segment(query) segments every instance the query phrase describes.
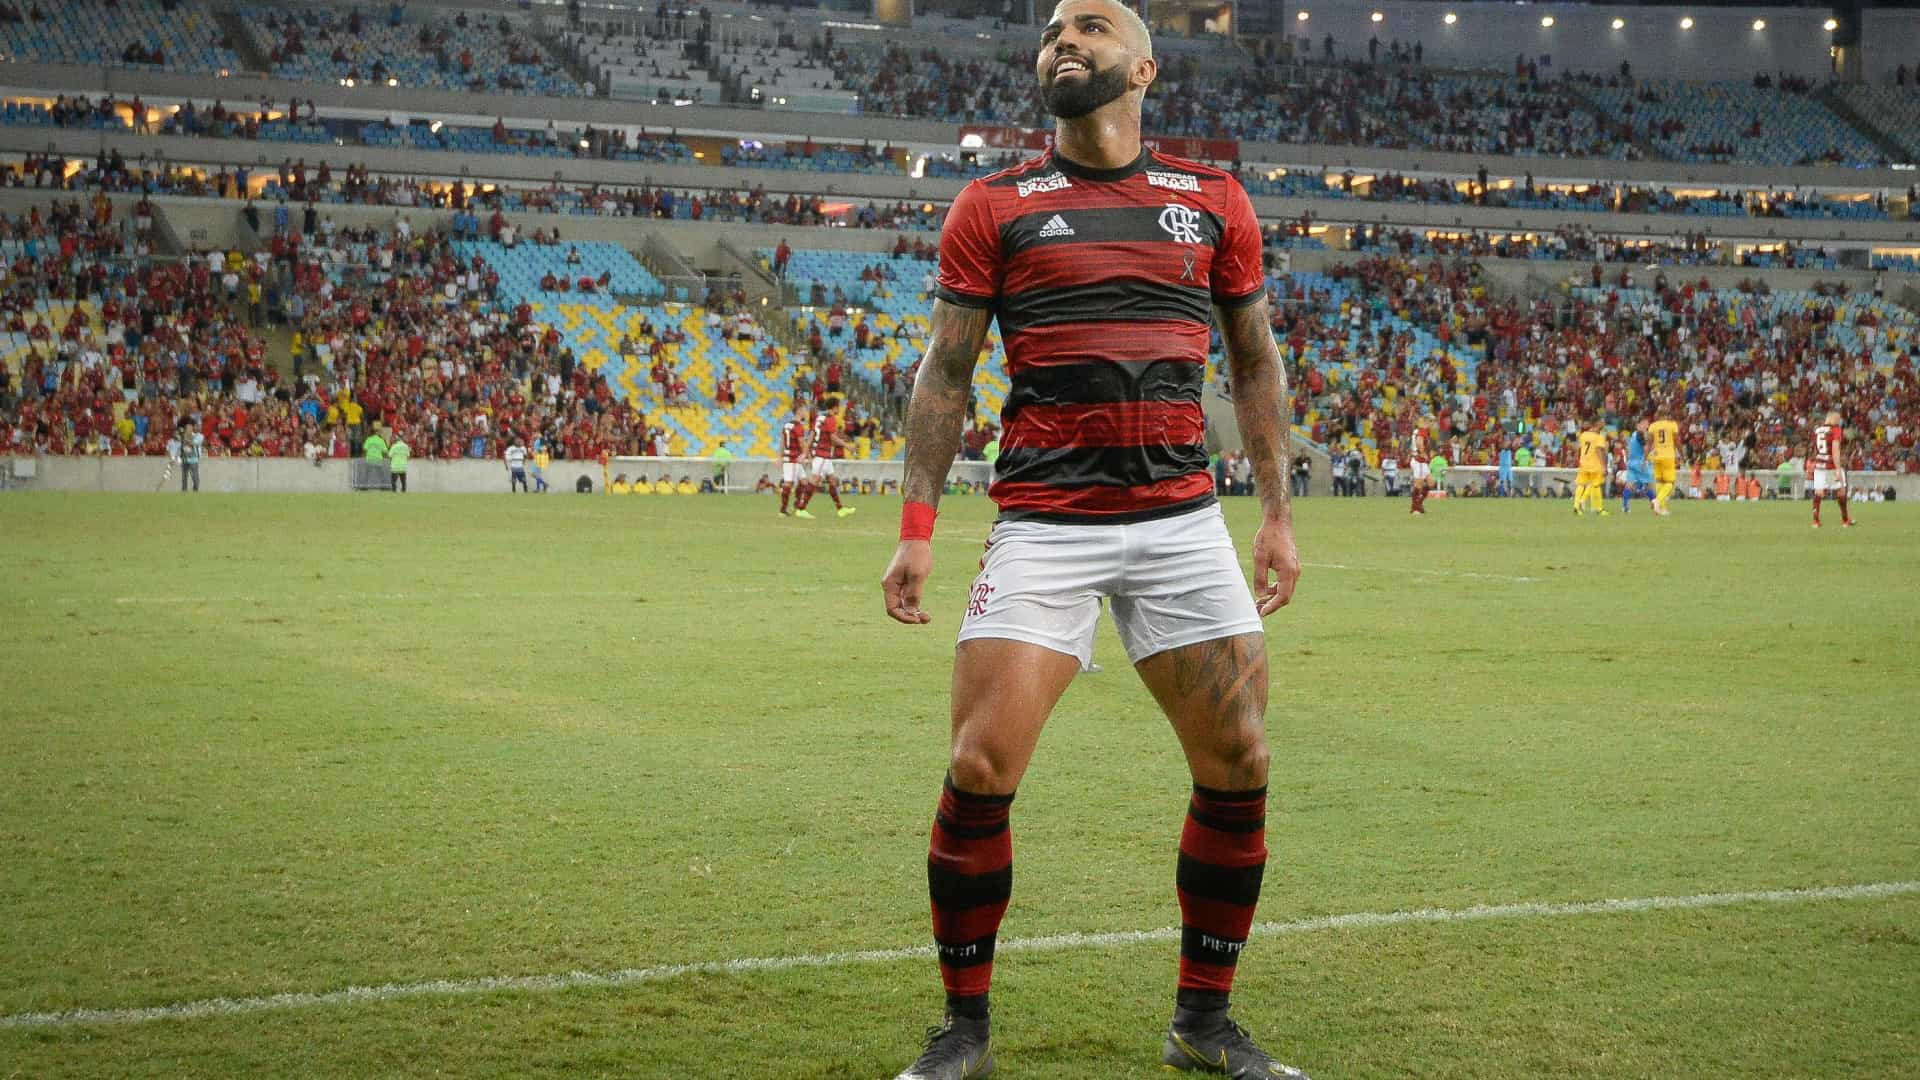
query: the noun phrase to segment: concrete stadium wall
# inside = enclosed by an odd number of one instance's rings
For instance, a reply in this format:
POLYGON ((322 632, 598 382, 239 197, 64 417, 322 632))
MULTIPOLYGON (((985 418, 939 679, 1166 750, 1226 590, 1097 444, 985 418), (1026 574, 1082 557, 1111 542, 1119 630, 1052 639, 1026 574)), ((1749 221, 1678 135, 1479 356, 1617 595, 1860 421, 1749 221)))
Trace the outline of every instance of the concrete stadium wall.
MULTIPOLYGON (((180 492, 180 469, 165 478, 168 465, 164 457, 82 457, 44 456, 35 458, 0 457, 0 487, 34 490, 124 492, 180 492)), ((206 458, 200 466, 202 493, 259 493, 342 494, 351 492, 347 461, 327 459, 317 467, 299 458, 206 458)), ((598 462, 554 461, 547 470, 547 481, 555 493, 573 493, 580 477, 590 478, 595 494, 602 490, 606 476, 621 473, 658 479, 664 470, 675 478, 690 476, 697 483, 715 472, 710 458, 616 458, 604 471, 598 462)), ((510 490, 509 476, 500 460, 463 460, 446 462, 415 458, 408 472, 409 493, 504 494, 510 490)), ((779 481, 780 463, 769 459, 738 459, 729 466, 724 484, 737 493, 751 492, 762 474, 779 481)), ((836 461, 836 471, 842 480, 901 480, 903 461, 836 461)), ((990 467, 981 462, 955 462, 948 477, 972 482, 990 479, 990 467)))
MULTIPOLYGON (((178 470, 162 484, 165 458, 43 457, 27 460, 37 475, 21 480, 14 477, 16 459, 0 458, 0 489, 179 494, 178 470)), ((345 462, 328 460, 318 468, 298 459, 206 459, 200 468, 202 494, 351 494, 345 462)), ((409 494, 508 494, 508 476, 499 461, 436 462, 416 459, 409 471, 409 494)), ((704 459, 617 458, 608 472, 658 478, 663 463, 674 477, 691 476, 697 481, 712 474, 712 464, 704 459)), ((596 495, 603 492, 603 474, 598 462, 554 462, 547 474, 553 494, 572 494, 579 477, 590 478, 596 495)), ((1920 476, 1855 471, 1848 475, 1857 488, 1894 486, 1899 502, 1920 501, 1920 476)), ((762 474, 778 481, 779 465, 769 460, 745 459, 734 462, 727 474, 727 489, 737 494, 750 494, 762 474)), ((835 463, 842 481, 901 479, 903 462, 847 461, 835 463)), ((991 467, 979 462, 955 462, 948 477, 972 482, 991 480, 991 467)), ((1331 483, 1325 457, 1314 454, 1310 495, 1331 495, 1331 483)), ((1554 480, 1572 481, 1573 469, 1536 468, 1517 472, 1539 475, 1543 489, 1554 480)), ((1451 474, 1457 491, 1467 477, 1480 478, 1493 470, 1472 466, 1455 468, 1451 474)), ((1367 471, 1369 495, 1383 493, 1378 469, 1367 471)), ((1803 478, 1795 479, 1795 497, 1803 495, 1803 478)), ((1714 474, 1709 471, 1704 480, 1710 489, 1714 474)), ((1761 473, 1761 480, 1771 486, 1772 476, 1761 473)))
MULTIPOLYGON (((735 223, 672 221, 580 215, 550 215, 530 213, 507 214, 528 228, 556 229, 565 241, 599 240, 618 243, 632 250, 640 250, 649 236, 659 237, 696 266, 708 270, 724 265, 718 246, 723 239, 742 249, 772 248, 786 237, 797 247, 882 252, 889 250, 898 234, 892 230, 803 228, 735 223)), ((241 204, 231 200, 156 197, 154 201, 183 238, 200 235, 207 246, 229 246, 237 236, 241 204)), ((319 214, 341 226, 389 226, 403 214, 418 228, 450 222, 452 211, 353 205, 322 205, 319 214)), ((0 207, 25 206, 6 197, 22 193, 0 190, 0 207)), ((261 205, 263 216, 271 215, 269 207, 261 205)))
MULTIPOLYGON (((314 100, 321 107, 405 118, 483 116, 490 107, 518 126, 544 127, 549 120, 568 125, 625 126, 778 139, 852 140, 958 148, 959 125, 941 122, 691 106, 684 108, 600 100, 476 95, 435 91, 311 84, 248 77, 228 79, 47 64, 9 63, 0 68, 0 93, 62 92, 202 99, 229 86, 232 100, 314 100)), ((1531 170, 1540 181, 1593 181, 1757 187, 1790 186, 1905 191, 1914 174, 1888 169, 1789 168, 1501 156, 1248 142, 1242 146, 1242 160, 1272 166, 1469 175, 1485 164, 1494 175, 1517 177, 1531 170)), ((423 155, 355 146, 338 152, 380 171, 482 176, 492 179, 552 179, 555 161, 527 158, 515 165, 509 155, 431 155, 437 164, 423 168, 423 155)), ((159 147, 179 161, 245 161, 302 152, 292 144, 235 144, 221 156, 154 140, 143 146, 116 135, 105 139, 129 156, 159 147)), ((0 149, 94 153, 104 144, 100 134, 31 128, 0 130, 0 149)), ((835 174, 826 183, 862 197, 904 198, 909 185, 928 195, 958 189, 938 187, 939 182, 835 174)), ((567 161, 564 166, 569 181, 637 184, 641 176, 670 166, 567 161)), ((733 182, 697 181, 703 186, 750 186, 771 176, 771 190, 789 190, 795 175, 819 183, 819 174, 735 172, 733 182)), ((1564 8, 1530 5, 1513 11, 1556 11, 1571 19, 1564 8)), ((1438 18, 1441 8, 1413 3, 1414 10, 1438 18)), ((1509 70, 1514 50, 1506 49, 1497 66, 1509 70)), ((1642 17, 1629 13, 1629 27, 1642 17)), ((1750 24, 1754 8, 1742 16, 1750 24)), ((663 180, 678 185, 695 181, 663 180)))
MULTIPOLYGON (((23 480, 14 478, 15 461, 0 458, 0 471, 7 472, 9 485, 45 490, 127 492, 180 491, 180 469, 161 484, 167 465, 164 457, 43 457, 33 460, 34 477, 23 480)), ((350 489, 346 461, 325 460, 318 468, 299 458, 206 458, 200 466, 202 492, 235 493, 348 493, 350 489)), ((509 477, 500 461, 469 461, 441 462, 415 458, 409 470, 409 491, 423 493, 466 493, 507 492, 509 477)), ((590 476, 597 491, 602 482, 598 462, 554 462, 547 475, 554 490, 571 492, 578 476, 590 476)))
MULTIPOLYGON (((1847 477, 1855 492, 1893 487, 1898 502, 1911 502, 1920 498, 1920 476, 1863 470, 1848 470, 1847 477)), ((1544 491, 1552 485, 1573 485, 1577 471, 1569 468, 1533 467, 1514 470, 1517 483, 1524 486, 1528 476, 1537 477, 1535 489, 1544 491)), ((1498 469, 1490 466, 1454 466, 1448 473, 1450 490, 1461 491, 1469 482, 1475 485, 1497 477, 1498 469)), ((1747 476, 1761 480, 1764 490, 1770 493, 1776 489, 1777 478, 1773 470, 1748 471, 1747 476)), ((1792 484, 1792 496, 1796 499, 1809 497, 1807 482, 1803 473, 1795 472, 1792 484)), ((1702 470, 1703 491, 1711 492, 1720 470, 1702 470)), ((1369 495, 1381 491, 1378 469, 1367 472, 1369 495)), ((1684 492, 1689 482, 1688 472, 1683 469, 1679 477, 1679 489, 1684 492)), ((1618 492, 1610 490, 1610 502, 1618 502, 1618 492)), ((1400 480, 1403 490, 1408 481, 1403 471, 1400 480)), ((1314 494, 1323 493, 1316 486, 1314 494)))
POLYGON ((1383 50, 1389 41, 1421 42, 1426 65, 1512 70, 1516 54, 1552 57, 1542 76, 1572 71, 1613 74, 1623 60, 1631 61, 1636 77, 1747 80, 1757 72, 1788 72, 1824 82, 1831 68, 1828 48, 1833 36, 1821 26, 1833 13, 1825 8, 1656 8, 1622 5, 1471 3, 1440 5, 1412 0, 1305 0, 1288 8, 1288 30, 1310 58, 1323 58, 1323 39, 1332 33, 1339 58, 1366 58, 1369 38, 1379 36, 1383 50), (1679 28, 1683 15, 1696 20, 1690 31, 1679 28), (1304 23, 1293 17, 1302 8, 1311 14, 1304 23), (1447 11, 1458 15, 1453 26, 1443 22, 1447 11), (1755 19, 1765 19, 1764 31, 1751 29, 1755 19), (1379 24, 1369 18, 1376 10, 1386 16, 1379 24), (1626 22, 1620 31, 1610 27, 1616 17, 1626 22), (1547 15, 1555 19, 1552 28, 1540 25, 1547 15))
POLYGON ((1920 72, 1920 14, 1908 8, 1896 10, 1867 10, 1863 12, 1861 36, 1865 76, 1869 82, 1890 83, 1898 66, 1905 65, 1911 80, 1920 72))

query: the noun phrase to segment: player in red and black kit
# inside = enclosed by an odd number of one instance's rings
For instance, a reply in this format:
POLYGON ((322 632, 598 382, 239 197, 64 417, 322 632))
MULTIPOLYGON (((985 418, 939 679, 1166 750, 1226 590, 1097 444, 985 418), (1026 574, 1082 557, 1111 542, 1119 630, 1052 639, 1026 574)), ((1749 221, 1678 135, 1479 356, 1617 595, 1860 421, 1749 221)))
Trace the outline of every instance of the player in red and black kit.
POLYGON ((804 465, 808 452, 808 424, 801 417, 793 416, 781 428, 781 452, 782 470, 779 488, 780 500, 780 515, 789 515, 789 503, 797 486, 804 481, 804 465))
POLYGON ((1049 713, 1075 675, 1089 664, 1102 601, 1108 601, 1129 658, 1174 727, 1193 778, 1175 881, 1183 926, 1175 1006, 1161 1061, 1170 1068, 1264 1078, 1302 1075, 1268 1056, 1229 1016, 1229 989, 1252 922, 1265 866, 1267 660, 1261 619, 1289 601, 1300 569, 1289 522, 1285 372, 1271 332, 1259 227, 1245 192, 1229 172, 1145 150, 1139 133, 1142 100, 1157 71, 1146 26, 1117 0, 1064 0, 1043 31, 1037 65, 1040 90, 1057 123, 1053 151, 966 186, 945 219, 931 335, 909 407, 901 541, 881 583, 889 617, 914 626, 932 620, 919 606, 932 566, 930 538, 940 491, 959 446, 973 372, 991 321, 998 319, 1011 378, 991 493, 1000 511, 962 619, 952 684, 952 739, 929 846, 928 884, 947 1013, 918 1060, 896 1080, 964 1080, 993 1070, 988 1001, 997 932, 1012 891, 1011 803, 1049 713), (1258 602, 1242 572, 1208 473, 1201 399, 1212 323, 1227 346, 1237 415, 1265 516, 1252 547, 1258 602))
POLYGON ((801 488, 794 516, 811 520, 814 516, 806 509, 815 491, 824 487, 836 508, 836 516, 843 518, 853 515, 856 508, 842 505, 834 464, 836 460, 844 457, 848 443, 841 431, 839 398, 828 398, 825 407, 814 414, 811 425, 812 464, 810 476, 801 488))
POLYGON ((1427 493, 1431 486, 1431 476, 1429 462, 1428 436, 1420 424, 1420 417, 1416 415, 1409 442, 1409 469, 1411 481, 1410 514, 1424 516, 1424 505, 1427 493))
POLYGON ((1840 505, 1843 527, 1852 527, 1844 462, 1844 429, 1841 415, 1836 411, 1830 411, 1823 422, 1814 429, 1812 452, 1809 458, 1810 480, 1813 508, 1813 528, 1821 528, 1820 510, 1823 499, 1830 492, 1840 505))

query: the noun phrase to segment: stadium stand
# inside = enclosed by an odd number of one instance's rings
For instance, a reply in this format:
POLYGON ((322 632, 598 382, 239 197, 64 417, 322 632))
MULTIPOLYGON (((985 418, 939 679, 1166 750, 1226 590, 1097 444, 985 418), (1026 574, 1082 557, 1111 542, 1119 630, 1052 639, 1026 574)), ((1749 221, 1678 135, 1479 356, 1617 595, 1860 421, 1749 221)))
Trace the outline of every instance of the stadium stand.
POLYGON ((1223 77, 1207 68, 1169 84, 1168 92, 1149 100, 1148 127, 1171 134, 1299 143, 1325 143, 1540 156, 1627 158, 1633 150, 1629 142, 1610 134, 1589 106, 1559 82, 1540 82, 1499 75, 1467 75, 1356 64, 1234 71, 1223 77))
POLYGON ((1920 377, 1912 362, 1920 321, 1909 309, 1834 289, 1770 292, 1759 286, 1722 290, 1662 282, 1656 289, 1615 284, 1577 287, 1562 303, 1499 301, 1474 281, 1470 263, 1390 257, 1272 279, 1276 329, 1295 371, 1295 429, 1316 444, 1362 447, 1370 468, 1407 438, 1416 416, 1432 417, 1457 464, 1492 464, 1511 421, 1523 420, 1540 433, 1536 444, 1551 464, 1571 464, 1575 449, 1564 437, 1583 422, 1619 431, 1653 410, 1682 419, 1685 455, 1717 465, 1719 443, 1755 431, 1765 468, 1798 454, 1800 424, 1818 405, 1839 408, 1862 438, 1859 449, 1866 468, 1920 468, 1910 422, 1920 404, 1920 377))
POLYGON ((7 58, 92 66, 155 68, 173 71, 222 75, 242 70, 241 59, 214 20, 211 5, 160 0, 59 0, 6 6, 11 18, 0 17, 0 48, 7 58))
POLYGON ((834 84, 834 73, 801 51, 772 42, 722 41, 715 46, 714 73, 737 87, 740 100, 769 108, 841 113, 855 113, 861 102, 856 92, 834 84))
MULTIPOLYGON (((812 352, 843 359, 852 372, 885 389, 891 382, 896 409, 904 404, 927 336, 932 309, 933 250, 915 253, 897 248, 893 254, 820 250, 793 250, 783 275, 798 289, 812 352)), ((1009 389, 1005 353, 997 328, 989 333, 987 348, 976 369, 975 418, 981 420, 996 418, 1009 389)), ((773 267, 778 251, 771 248, 760 253, 766 267, 773 267)))
POLYGON ((356 7, 345 9, 313 5, 247 5, 238 10, 256 47, 270 58, 275 76, 294 80, 330 82, 349 80, 445 90, 572 97, 590 95, 593 87, 581 85, 559 64, 546 57, 524 28, 501 14, 495 23, 485 16, 393 6, 387 18, 369 14, 356 7))
POLYGON ((1866 117, 1883 133, 1896 142, 1905 153, 1907 163, 1920 162, 1920 86, 1845 85, 1834 88, 1834 93, 1860 116, 1866 117))
POLYGON ((602 94, 617 99, 670 103, 674 101, 715 104, 723 100, 721 80, 684 56, 679 42, 664 42, 644 36, 607 33, 598 36, 571 32, 561 40, 569 56, 590 72, 602 94))
POLYGON ((1885 156, 1871 140, 1805 93, 1731 83, 1702 83, 1671 80, 1647 80, 1631 85, 1605 85, 1589 88, 1590 96, 1632 128, 1635 136, 1653 144, 1666 159, 1687 163, 1734 162, 1776 166, 1825 163, 1852 166, 1879 164, 1885 156))
MULTIPOLYGON (((931 201, 868 202, 759 189, 455 183, 435 176, 369 176, 363 167, 308 165, 294 146, 329 145, 691 164, 695 150, 682 138, 566 125, 395 123, 309 111, 290 120, 268 102, 148 111, 136 101, 51 96, 5 103, 0 124, 120 131, 133 128, 290 144, 283 165, 210 169, 29 155, 0 184, 209 197, 256 195, 255 229, 266 238, 303 202, 457 209, 452 232, 362 234, 321 226, 270 238, 271 266, 257 274, 270 311, 287 310, 325 375, 313 387, 327 404, 349 386, 403 426, 427 425, 436 453, 495 453, 503 434, 548 440, 561 454, 641 453, 659 446, 771 453, 779 419, 838 383, 883 417, 904 399, 927 328, 931 245, 900 238, 890 251, 799 250, 761 253, 798 300, 787 314, 660 281, 618 244, 542 244, 500 215, 527 212, 769 224, 937 229, 944 208, 931 201), (414 338, 456 340, 463 334, 494 359, 488 372, 462 372, 412 354, 414 338), (427 414, 398 403, 439 377, 427 414)), ((1469 455, 1491 452, 1482 397, 1549 430, 1594 407, 1620 418, 1647 401, 1701 405, 1690 429, 1697 450, 1740 424, 1776 421, 1809 393, 1840 394, 1882 458, 1911 468, 1913 315, 1889 302, 1815 292, 1638 283, 1633 262, 1672 267, 1711 263, 1838 270, 1842 256, 1825 243, 1708 241, 1700 232, 1651 241, 1571 225, 1531 231, 1313 226, 1314 215, 1266 231, 1271 260, 1348 245, 1357 253, 1272 278, 1277 323, 1308 392, 1295 413, 1300 433, 1325 445, 1358 439, 1376 461, 1416 402, 1461 434, 1469 455), (1501 296, 1473 274, 1476 258, 1558 262, 1543 296, 1501 296), (1601 376, 1626 388, 1610 404, 1601 376)), ((1530 157, 1638 158, 1646 148, 1675 161, 1872 164, 1883 150, 1802 86, 1614 79, 1439 71, 1413 63, 1259 66, 1244 55, 1170 48, 1146 123, 1162 134, 1503 154, 1505 177, 1364 175, 1247 167, 1241 174, 1255 195, 1320 199, 1349 217, 1356 202, 1478 205, 1535 211, 1872 222, 1913 211, 1886 192, 1676 188, 1650 184, 1539 184, 1516 176, 1530 157)), ((308 4, 237 12, 283 78, 570 96, 590 93, 997 124, 1035 123, 1030 52, 968 43, 969 23, 932 28, 911 47, 798 40, 712 32, 710 16, 567 31, 562 40, 593 82, 572 78, 518 17, 440 9, 386 13, 308 4)), ((10 382, 58 383, 74 365, 34 346, 33 329, 124 331, 109 307, 152 241, 122 239, 99 281, 56 296, 58 274, 17 290, 24 328, 5 338, 10 382)), ((904 175, 913 162, 890 145, 776 146, 743 137, 706 156, 709 163, 818 174, 904 175)), ((244 357, 250 260, 240 256, 237 295, 220 269, 198 257, 155 274, 196 298, 244 357)), ((136 27, 177 6, 164 39, 128 41, 167 69, 209 71, 232 53, 189 53, 188 29, 219 33, 211 6, 122 1, 136 27)), ((99 21, 105 5, 72 4, 44 23, 1 22, 21 56, 68 57, 54 26, 99 21)), ((1835 95, 1901 140, 1914 125, 1905 88, 1842 88, 1835 95)), ((977 381, 976 418, 990 422, 1008 389, 1004 357, 995 335, 977 381)), ((931 156, 925 176, 980 176, 1017 153, 931 156)), ((90 433, 39 397, 35 425, 84 447, 90 433)), ((184 371, 200 387, 224 375, 189 354, 184 371)), ((1913 254, 1876 250, 1873 265, 1910 271, 1913 254)), ((863 452, 894 453, 880 427, 863 452)), ((184 403, 178 379, 161 402, 184 403)))

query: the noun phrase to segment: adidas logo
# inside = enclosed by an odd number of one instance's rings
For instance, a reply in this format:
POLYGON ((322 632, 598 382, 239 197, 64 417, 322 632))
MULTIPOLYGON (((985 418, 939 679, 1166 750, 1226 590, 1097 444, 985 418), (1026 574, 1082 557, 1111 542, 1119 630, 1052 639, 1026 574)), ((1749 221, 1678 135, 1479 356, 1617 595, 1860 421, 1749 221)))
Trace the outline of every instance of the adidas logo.
POLYGON ((1074 229, 1067 223, 1061 215, 1055 214, 1042 227, 1039 232, 1040 238, 1049 238, 1075 235, 1074 229))

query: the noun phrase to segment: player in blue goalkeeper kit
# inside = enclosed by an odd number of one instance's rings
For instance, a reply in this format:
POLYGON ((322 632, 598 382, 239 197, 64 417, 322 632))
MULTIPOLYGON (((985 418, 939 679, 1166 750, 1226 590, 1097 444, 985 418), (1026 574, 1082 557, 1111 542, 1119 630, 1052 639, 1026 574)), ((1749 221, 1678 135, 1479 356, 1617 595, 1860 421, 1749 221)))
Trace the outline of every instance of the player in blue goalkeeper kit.
POLYGON ((1654 498, 1653 477, 1651 464, 1647 455, 1646 422, 1643 418, 1636 426, 1636 430, 1629 438, 1627 452, 1627 476, 1621 492, 1623 513, 1630 512, 1630 503, 1636 493, 1645 496, 1658 512, 1658 506, 1654 498))

